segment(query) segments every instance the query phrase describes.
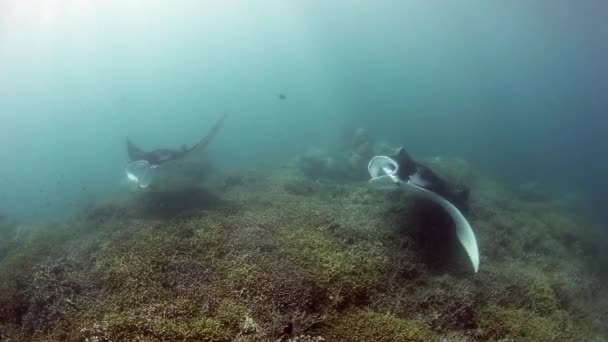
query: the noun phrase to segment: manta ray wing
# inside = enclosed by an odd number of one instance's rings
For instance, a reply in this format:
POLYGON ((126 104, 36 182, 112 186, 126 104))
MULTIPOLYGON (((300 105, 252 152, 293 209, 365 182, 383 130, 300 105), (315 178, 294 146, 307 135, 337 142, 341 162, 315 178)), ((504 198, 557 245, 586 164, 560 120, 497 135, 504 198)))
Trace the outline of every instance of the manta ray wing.
POLYGON ((131 161, 144 160, 146 159, 146 153, 135 145, 127 136, 126 140, 128 156, 131 161))
POLYGON ((472 228, 460 210, 449 201, 442 196, 424 187, 425 180, 416 174, 406 180, 399 179, 399 164, 394 160, 386 156, 376 156, 369 162, 368 169, 371 177, 369 184, 374 188, 381 190, 393 190, 400 187, 405 190, 412 191, 425 197, 440 205, 450 216, 455 225, 457 238, 465 250, 471 262, 475 273, 477 273, 479 268, 479 253, 476 238, 472 228))
POLYGON ((457 237, 469 257, 475 273, 477 273, 479 268, 479 253, 476 238, 472 228, 469 223, 459 209, 450 202, 441 196, 435 193, 410 182, 408 182, 410 188, 430 199, 441 206, 450 216, 455 225, 457 237))
POLYGON ((225 113, 216 123, 211 129, 207 135, 203 138, 196 144, 190 148, 184 148, 185 153, 187 153, 191 152, 195 150, 204 150, 210 143, 217 134, 219 130, 223 124, 227 115, 225 113))

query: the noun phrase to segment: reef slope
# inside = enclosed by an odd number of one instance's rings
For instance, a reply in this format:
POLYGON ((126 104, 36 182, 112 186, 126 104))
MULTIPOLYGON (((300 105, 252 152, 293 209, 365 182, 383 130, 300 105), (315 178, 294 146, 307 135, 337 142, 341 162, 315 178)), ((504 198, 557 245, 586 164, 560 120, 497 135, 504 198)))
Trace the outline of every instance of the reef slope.
POLYGON ((110 198, 90 208, 69 223, 42 225, 4 224, 0 249, 0 341, 439 341, 603 341, 608 334, 602 322, 608 321, 608 292, 602 281, 600 265, 601 252, 590 222, 563 209, 551 200, 521 196, 480 175, 472 181, 471 223, 477 233, 482 260, 479 274, 472 274, 468 261, 450 230, 450 224, 431 204, 412 200, 408 195, 375 193, 363 181, 338 184, 322 178, 308 179, 296 169, 284 168, 272 172, 251 170, 218 177, 205 188, 189 183, 163 184, 150 191, 110 198))

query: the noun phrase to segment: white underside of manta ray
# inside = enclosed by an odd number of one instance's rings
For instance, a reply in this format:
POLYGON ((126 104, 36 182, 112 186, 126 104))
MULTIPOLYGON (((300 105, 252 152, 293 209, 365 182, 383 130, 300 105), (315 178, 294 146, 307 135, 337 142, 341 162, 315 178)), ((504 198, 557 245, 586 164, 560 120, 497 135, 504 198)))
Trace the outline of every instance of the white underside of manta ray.
POLYGON ((158 167, 158 165, 151 165, 148 161, 144 160, 138 160, 132 162, 128 164, 125 170, 128 181, 135 183, 140 188, 147 188, 151 183, 153 179, 154 173, 154 169, 158 167))
POLYGON ((455 225, 457 237, 468 255, 473 267, 475 274, 479 268, 479 253, 476 238, 472 229, 469 223, 459 209, 444 197, 432 191, 425 188, 427 181, 418 173, 414 173, 406 179, 402 179, 398 176, 399 164, 392 158, 385 156, 376 156, 371 159, 369 163, 368 168, 371 178, 368 183, 376 189, 385 190, 393 190, 400 189, 413 192, 429 199, 441 206, 451 217, 455 225))

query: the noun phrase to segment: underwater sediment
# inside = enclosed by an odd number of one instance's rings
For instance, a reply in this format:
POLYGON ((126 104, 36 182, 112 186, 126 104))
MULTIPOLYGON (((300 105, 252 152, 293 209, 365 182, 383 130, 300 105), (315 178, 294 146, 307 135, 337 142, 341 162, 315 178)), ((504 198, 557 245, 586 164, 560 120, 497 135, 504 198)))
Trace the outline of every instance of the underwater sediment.
MULTIPOLYGON (((0 341, 490 341, 603 341, 608 335, 608 294, 599 260, 602 252, 589 220, 568 211, 547 197, 519 195, 484 175, 466 173, 472 189, 469 218, 479 241, 481 264, 479 273, 473 274, 466 256, 450 232, 449 223, 433 205, 399 193, 384 194, 369 190, 364 179, 337 182, 331 177, 342 170, 310 175, 310 168, 292 166, 275 170, 247 170, 212 177, 205 185, 192 181, 167 181, 143 191, 111 197, 83 211, 80 216, 69 222, 25 225, 2 220, 0 252, 0 341)), ((467 167, 463 161, 435 159, 436 168, 461 175, 467 167)))

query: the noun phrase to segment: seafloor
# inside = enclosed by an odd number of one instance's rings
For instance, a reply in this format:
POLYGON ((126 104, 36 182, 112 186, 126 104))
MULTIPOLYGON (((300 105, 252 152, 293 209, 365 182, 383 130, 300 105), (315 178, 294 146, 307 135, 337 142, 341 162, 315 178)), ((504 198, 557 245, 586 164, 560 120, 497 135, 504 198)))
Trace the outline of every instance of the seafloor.
MULTIPOLYGON (((480 272, 475 275, 448 222, 433 205, 399 193, 380 193, 367 188, 364 172, 345 182, 334 175, 311 172, 332 161, 309 157, 279 169, 242 170, 228 174, 209 174, 203 183, 193 178, 165 179, 146 191, 115 195, 86 207, 73 221, 49 224, 21 224, 5 219, 0 234, 0 341, 448 341, 607 341, 608 295, 601 266, 606 263, 597 230, 589 220, 567 209, 568 205, 532 190, 509 190, 486 175, 466 171, 472 193, 469 219, 477 235, 481 256, 480 272)), ((436 168, 461 174, 469 167, 463 161, 434 159, 436 168)))

